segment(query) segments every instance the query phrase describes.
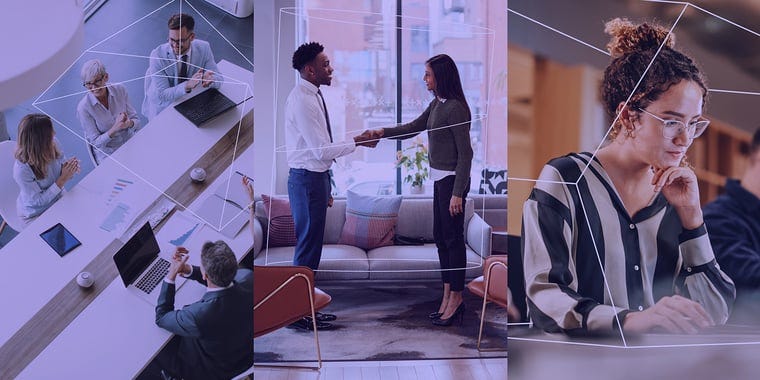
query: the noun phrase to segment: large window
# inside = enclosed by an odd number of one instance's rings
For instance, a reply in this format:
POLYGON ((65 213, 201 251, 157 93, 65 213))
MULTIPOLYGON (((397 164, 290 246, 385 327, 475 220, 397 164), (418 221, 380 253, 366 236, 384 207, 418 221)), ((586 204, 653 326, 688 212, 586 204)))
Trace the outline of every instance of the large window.
MULTIPOLYGON (((505 34, 506 7, 503 1, 398 0, 301 0, 296 45, 309 41, 318 41, 323 44, 335 70, 332 86, 323 89, 329 110, 334 135, 349 138, 365 129, 372 129, 410 121, 422 113, 432 99, 423 82, 424 62, 433 55, 446 53, 456 61, 473 118, 471 129, 471 140, 475 153, 471 174, 471 191, 477 192, 482 169, 506 169, 506 108, 488 110, 495 104, 505 103, 505 91, 494 91, 495 78, 504 73, 506 66, 506 54, 502 48, 496 52, 504 57, 494 58, 494 39, 505 34), (486 149, 490 139, 488 131, 493 135, 504 135, 494 141, 502 144, 500 149, 486 149), (502 12, 502 22, 497 23, 489 12, 502 12)), ((349 189, 368 194, 383 194, 408 193, 411 185, 399 182, 408 174, 395 167, 397 151, 405 149, 419 139, 409 139, 402 142, 384 141, 374 149, 359 148, 352 154, 339 160, 334 167, 335 192, 340 195, 349 189)), ((428 179, 425 184, 425 192, 432 195, 432 182, 428 179)), ((427 145, 427 137, 424 133, 419 138, 427 145)))

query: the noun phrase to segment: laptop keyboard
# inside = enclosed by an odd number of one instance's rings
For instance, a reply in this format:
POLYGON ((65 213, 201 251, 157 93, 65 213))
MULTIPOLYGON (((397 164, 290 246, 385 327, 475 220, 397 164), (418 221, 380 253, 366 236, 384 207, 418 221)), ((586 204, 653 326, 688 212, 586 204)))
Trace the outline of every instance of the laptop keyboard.
POLYGON ((170 266, 170 262, 162 258, 159 258, 135 285, 135 287, 148 294, 150 294, 166 275, 170 266))
POLYGON ((221 112, 219 111, 230 107, 230 105, 235 106, 229 100, 222 96, 214 96, 205 104, 199 107, 188 108, 185 112, 185 116, 190 120, 194 122, 202 122, 215 116, 221 112))

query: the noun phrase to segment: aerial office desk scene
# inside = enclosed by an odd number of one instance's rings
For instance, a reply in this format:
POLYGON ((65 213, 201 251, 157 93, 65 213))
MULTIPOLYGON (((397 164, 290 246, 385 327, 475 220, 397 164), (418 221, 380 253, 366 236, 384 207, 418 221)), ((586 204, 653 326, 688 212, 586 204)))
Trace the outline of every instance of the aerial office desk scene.
POLYGON ((624 380, 659 379, 687 379, 691 380, 724 379, 756 379, 760 370, 760 326, 713 326, 698 334, 658 334, 626 335, 624 342, 619 333, 606 336, 584 337, 570 337, 564 334, 553 334, 522 326, 509 326, 509 380, 540 379, 620 379, 624 380))
MULTIPOLYGON (((217 66, 226 79, 220 88, 221 92, 239 105, 197 128, 171 106, 164 110, 115 153, 92 171, 0 251, 0 266, 4 272, 0 279, 4 303, 0 337, 0 378, 110 378, 130 378, 138 374, 172 335, 154 325, 155 311, 152 305, 128 292, 120 279, 112 257, 135 230, 128 224, 140 225, 167 205, 177 206, 155 230, 163 258, 174 252, 174 243, 181 243, 191 251, 190 263, 198 265, 200 245, 205 240, 226 240, 239 259, 253 246, 252 235, 244 230, 230 237, 209 226, 196 216, 202 202, 212 195, 235 171, 252 172, 253 102, 247 99, 252 93, 253 73, 223 60, 217 66), (82 244, 63 257, 59 257, 39 235, 60 221, 82 244), (75 281, 81 271, 91 272, 96 283, 89 289, 80 288, 75 281), (194 167, 206 168, 206 182, 194 183, 189 175, 194 167)), ((177 293, 175 308, 198 300, 204 292, 203 286, 189 280, 177 293)))

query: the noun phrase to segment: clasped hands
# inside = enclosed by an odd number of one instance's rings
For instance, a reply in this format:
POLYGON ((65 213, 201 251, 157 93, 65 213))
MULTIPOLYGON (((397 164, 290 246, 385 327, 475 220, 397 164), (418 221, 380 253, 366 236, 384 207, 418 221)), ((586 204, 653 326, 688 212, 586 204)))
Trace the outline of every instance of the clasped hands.
POLYGON ((112 137, 118 132, 132 127, 134 126, 134 121, 128 118, 127 112, 122 112, 116 117, 116 121, 109 132, 109 136, 112 137))
POLYGON ((64 185, 76 174, 81 173, 80 161, 76 157, 72 157, 62 162, 61 167, 61 173, 56 181, 59 188, 63 188, 64 185))
POLYGON ((209 70, 201 69, 194 74, 186 83, 186 92, 195 88, 200 84, 202 87, 206 88, 210 86, 214 81, 214 77, 213 79, 214 72, 209 70))
POLYGON ((167 274, 167 278, 173 282, 176 278, 177 274, 181 273, 185 275, 189 275, 192 271, 192 267, 186 263, 189 257, 188 253, 189 251, 185 248, 179 245, 175 251, 170 262, 169 270, 167 274))
POLYGON ((378 129, 376 130, 367 130, 363 131, 360 135, 354 137, 354 140, 357 146, 363 146, 372 148, 376 147, 376 146, 384 134, 382 129, 378 129))

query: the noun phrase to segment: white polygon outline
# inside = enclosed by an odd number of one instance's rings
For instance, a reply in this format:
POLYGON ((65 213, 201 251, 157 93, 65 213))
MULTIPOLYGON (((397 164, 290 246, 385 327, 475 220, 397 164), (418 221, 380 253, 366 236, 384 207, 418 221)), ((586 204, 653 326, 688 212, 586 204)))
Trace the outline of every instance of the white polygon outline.
POLYGON ((708 89, 708 90, 709 92, 724 93, 736 94, 743 95, 760 95, 760 92, 739 91, 733 90, 710 89, 708 89))
POLYGON ((608 52, 593 45, 585 42, 579 39, 547 25, 527 16, 508 8, 508 12, 513 13, 530 21, 540 25, 550 30, 560 34, 574 41, 584 45, 593 49, 599 52, 608 56, 610 55, 608 52))
MULTIPOLYGON (((103 151, 88 142, 84 136, 76 132, 44 110, 38 105, 73 96, 81 95, 90 91, 82 91, 41 101, 39 100, 78 62, 86 53, 106 54, 149 59, 151 57, 119 53, 105 52, 92 49, 126 30, 174 2, 179 1, 179 12, 182 13, 182 3, 185 2, 205 21, 253 67, 252 62, 245 57, 223 34, 212 25, 204 15, 200 12, 187 0, 171 0, 160 7, 105 38, 80 54, 58 77, 31 104, 36 108, 84 142, 90 148, 104 153, 103 151)), ((223 226, 222 223, 227 202, 223 202, 219 223, 212 223, 206 220, 188 207, 190 205, 184 205, 160 189, 131 169, 113 157, 108 157, 118 165, 174 203, 181 206, 198 219, 211 227, 220 231, 247 210, 241 210, 233 216, 223 226)), ((229 169, 226 192, 228 194, 233 172, 232 165, 236 159, 240 132, 243 127, 242 120, 246 112, 244 112, 248 106, 248 100, 244 100, 239 120, 229 169)), ((227 76, 222 73, 215 73, 225 79, 221 83, 227 83, 246 86, 244 99, 252 98, 253 92, 247 82, 227 76)), ((121 84, 146 78, 146 76, 130 79, 116 83, 121 84)), ((150 76, 161 77, 167 77, 161 75, 154 74, 150 76)), ((187 63, 198 68, 198 66, 187 63)))
MULTIPOLYGON (((280 7, 278 24, 277 47, 275 65, 275 74, 273 81, 275 92, 274 98, 278 99, 278 88, 276 84, 279 77, 281 40, 282 32, 282 19, 284 14, 299 18, 304 18, 356 25, 367 25, 363 23, 349 22, 339 19, 328 19, 321 17, 314 17, 306 15, 306 10, 315 11, 328 11, 333 13, 370 14, 383 15, 383 13, 325 8, 280 7)), ((479 263, 466 261, 465 268, 404 270, 372 270, 373 272, 394 273, 423 272, 437 272, 459 270, 464 270, 482 267, 484 259, 481 255, 479 263), (473 267, 468 264, 478 264, 473 267)), ((495 33, 493 29, 468 24, 445 22, 446 25, 466 26, 472 29, 480 29, 486 31, 482 33, 468 33, 467 35, 475 34, 488 36, 491 40, 491 47, 489 61, 489 67, 493 68, 495 40, 495 33)), ((478 118, 473 118, 470 122, 487 119, 491 96, 492 86, 488 85, 484 110, 478 118)), ((287 150, 285 146, 281 147, 276 147, 276 140, 273 140, 273 154, 276 160, 276 155, 293 151, 317 150, 322 148, 315 148, 299 150, 287 150)), ((269 235, 265 244, 261 250, 265 250, 264 265, 272 265, 290 263, 285 261, 269 262, 268 258, 269 250, 269 235)), ((276 169, 273 164, 272 171, 270 194, 275 198, 275 191, 276 169)), ((370 270, 328 270, 318 269, 314 272, 370 272, 370 270)), ((401 260, 412 261, 438 261, 425 259, 371 259, 371 261, 397 261, 401 260)), ((277 125, 277 102, 273 104, 274 125, 277 125)), ((429 19, 410 16, 400 16, 405 19, 429 21, 429 19)), ((319 261, 352 261, 357 259, 327 259, 323 258, 319 261)), ((393 30, 418 30, 410 27, 397 27, 393 25, 393 30)), ((455 124, 434 129, 436 130, 454 127, 465 123, 455 124)), ((347 130, 344 135, 357 134, 356 130, 347 130)), ((487 146, 487 128, 482 136, 487 146)), ((331 145, 334 146, 348 146, 350 141, 343 145, 331 145)), ((483 156, 487 161, 487 148, 483 156)), ((268 231, 272 220, 268 220, 268 231)), ((271 204, 267 214, 271 214, 271 204)), ((485 248, 481 242, 481 251, 485 248)), ((370 140, 371 141, 381 141, 382 139, 370 140)), ((395 15, 394 19, 399 16, 395 15)))
POLYGON ((193 3, 188 2, 187 4, 194 10, 197 12, 200 17, 210 25, 212 29, 218 33, 222 38, 240 54, 242 58, 246 60, 253 68, 254 66, 253 62, 243 55, 237 47, 228 40, 206 17, 191 4, 193 3))
MULTIPOLYGON (((172 3, 178 0, 170 0, 160 7, 146 15, 126 26, 97 43, 92 46, 88 49, 85 50, 85 52, 92 50, 92 49, 110 39, 136 24, 156 13, 172 3)), ((181 12, 181 0, 180 1, 180 14, 181 12)))
MULTIPOLYGON (((610 347, 627 349, 632 348, 655 348, 678 347, 721 346, 746 345, 756 345, 760 342, 744 342, 688 344, 628 346, 622 328, 619 333, 624 346, 578 342, 565 342, 536 338, 529 338, 507 337, 512 340, 558 343, 587 346, 610 347)), ((641 0, 648 2, 680 4, 684 6, 668 32, 668 36, 670 36, 686 10, 690 6, 755 35, 760 37, 758 33, 693 4, 687 2, 660 0, 641 0)), ((599 51, 601 50, 587 43, 520 13, 508 8, 506 12, 510 12, 558 33, 592 49, 599 51)), ((591 159, 585 166, 578 180, 574 183, 545 180, 508 177, 508 180, 549 183, 559 183, 567 185, 575 185, 578 192, 577 185, 585 172, 591 164, 591 159)), ((633 95, 654 61, 658 56, 668 37, 666 37, 634 88, 624 105, 627 105, 633 95)), ((760 93, 734 90, 708 89, 709 92, 738 94, 743 95, 760 95, 760 93)), ((592 160, 605 142, 620 114, 617 114, 604 137, 592 155, 592 160)), ((615 307, 605 273, 602 269, 602 274, 606 290, 610 298, 611 306, 615 307)), ((589 229, 597 258, 601 268, 601 260, 592 231, 589 229)), ((508 326, 518 326, 525 325, 532 326, 532 322, 526 323, 508 323, 508 326)), ((617 313, 614 318, 620 326, 621 324, 617 313)), ((586 214, 586 222, 590 227, 590 222, 586 214)), ((584 209, 583 203, 581 199, 581 204, 584 209)))

